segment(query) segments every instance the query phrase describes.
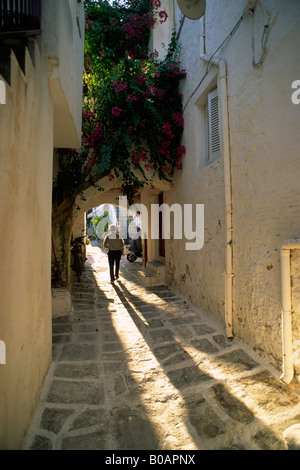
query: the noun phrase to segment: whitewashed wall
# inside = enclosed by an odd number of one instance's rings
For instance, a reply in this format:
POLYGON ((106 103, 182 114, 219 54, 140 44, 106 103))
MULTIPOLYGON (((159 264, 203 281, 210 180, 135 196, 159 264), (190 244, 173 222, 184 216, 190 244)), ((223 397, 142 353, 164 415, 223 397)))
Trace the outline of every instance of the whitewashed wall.
MULTIPOLYGON (((77 35, 77 13, 83 25, 83 5, 74 0, 71 3, 76 11, 76 15, 62 15, 58 26, 54 14, 57 3, 50 0, 42 0, 43 27, 47 23, 47 31, 35 40, 31 40, 29 49, 24 47, 25 65, 22 71, 14 52, 6 63, 1 62, 10 72, 9 84, 0 76, 6 88, 6 104, 0 104, 0 159, 1 163, 0 182, 1 263, 0 270, 1 299, 0 324, 0 339, 6 345, 6 364, 0 364, 0 448, 17 450, 21 447, 23 438, 34 412, 41 389, 52 359, 51 270, 52 168, 56 126, 60 121, 60 132, 66 137, 59 142, 64 146, 80 144, 82 73, 83 36, 73 41, 71 37, 65 35, 71 30, 77 35), (51 87, 51 50, 46 37, 52 33, 63 44, 56 57, 56 83, 59 88, 59 96, 55 96, 55 88, 51 87), (66 117, 65 128, 55 107, 65 88, 69 88, 59 109, 66 117), (70 57, 76 57, 76 61, 69 63, 69 69, 64 61, 68 49, 70 57), (72 99, 71 94, 76 92, 76 96, 71 105, 66 104, 72 99)), ((69 1, 62 0, 59 8, 70 8, 69 1)))
MULTIPOLYGON (((176 240, 167 243, 166 260, 169 281, 212 317, 224 324, 225 280, 225 230, 223 156, 208 165, 206 161, 205 105, 208 94, 217 84, 218 68, 200 60, 200 53, 224 59, 227 65, 232 187, 233 227, 233 333, 242 338, 270 361, 280 366, 282 354, 281 331, 280 246, 286 238, 300 238, 299 132, 300 105, 294 105, 291 100, 291 85, 300 75, 298 46, 300 37, 300 3, 296 0, 261 0, 270 16, 270 29, 263 64, 256 69, 252 63, 252 40, 255 45, 255 60, 260 57, 264 18, 262 9, 257 5, 254 17, 242 14, 247 2, 242 0, 211 0, 207 5, 204 30, 202 20, 184 20, 180 35, 182 67, 187 70, 187 77, 182 85, 185 125, 183 141, 187 148, 183 171, 176 176, 173 189, 166 195, 166 202, 205 204, 205 245, 199 252, 185 251, 184 241, 176 240), (239 26, 233 30, 242 16, 239 26), (205 32, 205 43, 202 36, 205 32)), ((292 253, 293 285, 293 338, 295 349, 299 340, 299 255, 296 251, 292 253)), ((175 20, 179 29, 181 14, 176 8, 175 20)))
POLYGON ((0 337, 6 343, 6 365, 0 365, 0 449, 18 449, 30 420, 42 384, 51 362, 51 214, 53 131, 53 105, 48 87, 47 72, 47 58, 45 53, 41 54, 36 44, 35 51, 35 68, 27 52, 26 57, 26 78, 22 72, 13 54, 11 62, 11 87, 7 86, 7 103, 0 106, 0 127, 1 131, 0 150, 1 165, 0 186, 1 206, 0 210, 1 232, 1 266, 0 270, 1 296, 0 337))

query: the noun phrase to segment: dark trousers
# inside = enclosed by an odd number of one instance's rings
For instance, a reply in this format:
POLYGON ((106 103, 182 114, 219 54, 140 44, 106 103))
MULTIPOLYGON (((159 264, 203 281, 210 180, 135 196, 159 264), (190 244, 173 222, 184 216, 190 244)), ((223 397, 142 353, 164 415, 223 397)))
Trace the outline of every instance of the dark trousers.
POLYGON ((110 250, 109 252, 108 250, 108 258, 110 271, 110 275, 111 281, 114 281, 115 278, 116 276, 117 278, 119 274, 119 270, 121 255, 121 250, 115 251, 110 250), (114 276, 114 264, 115 266, 115 277, 114 276))

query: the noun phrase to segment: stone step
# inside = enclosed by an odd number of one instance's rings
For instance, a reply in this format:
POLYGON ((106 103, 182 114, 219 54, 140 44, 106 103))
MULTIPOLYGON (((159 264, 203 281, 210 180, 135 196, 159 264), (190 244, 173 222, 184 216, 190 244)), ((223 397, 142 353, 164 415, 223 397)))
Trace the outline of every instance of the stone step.
POLYGON ((138 272, 138 276, 139 280, 144 286, 151 287, 153 286, 153 282, 155 278, 154 273, 148 270, 144 269, 138 272))
POLYGON ((159 262, 155 261, 151 261, 146 263, 146 269, 139 271, 138 276, 140 281, 144 286, 151 287, 157 286, 164 285, 165 281, 165 265, 159 262))
POLYGON ((146 263, 146 269, 147 269, 155 273, 156 274, 160 274, 165 275, 165 264, 162 263, 157 261, 150 261, 146 263))

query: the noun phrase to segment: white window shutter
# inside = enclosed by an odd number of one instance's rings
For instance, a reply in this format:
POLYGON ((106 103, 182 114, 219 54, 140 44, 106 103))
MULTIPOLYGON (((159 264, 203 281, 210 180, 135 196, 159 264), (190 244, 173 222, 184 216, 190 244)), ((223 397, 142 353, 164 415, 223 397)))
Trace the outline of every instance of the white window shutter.
POLYGON ((219 121, 219 114, 218 93, 217 89, 212 92, 208 94, 207 117, 207 122, 208 144, 208 161, 210 162, 214 160, 220 156, 220 144, 219 121))

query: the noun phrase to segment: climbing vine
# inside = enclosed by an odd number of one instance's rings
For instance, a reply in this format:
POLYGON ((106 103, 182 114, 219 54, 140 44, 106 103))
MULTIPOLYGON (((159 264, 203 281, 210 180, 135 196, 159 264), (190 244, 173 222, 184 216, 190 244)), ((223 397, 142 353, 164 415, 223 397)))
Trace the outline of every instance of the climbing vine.
POLYGON ((119 1, 97 0, 85 0, 85 12, 86 18, 85 37, 84 85, 82 141, 83 145, 80 151, 60 149, 61 166, 55 184, 55 193, 58 198, 71 197, 80 193, 86 183, 94 184, 98 177, 108 175, 110 181, 122 174, 124 192, 130 199, 134 188, 152 183, 154 176, 171 182, 175 171, 181 169, 185 147, 181 145, 181 137, 184 123, 182 113, 182 96, 179 91, 179 83, 185 76, 185 71, 181 69, 178 57, 178 49, 174 33, 167 48, 165 58, 161 61, 156 51, 150 52, 148 47, 151 30, 158 23, 167 22, 167 13, 161 9, 161 0, 129 0, 119 1))

